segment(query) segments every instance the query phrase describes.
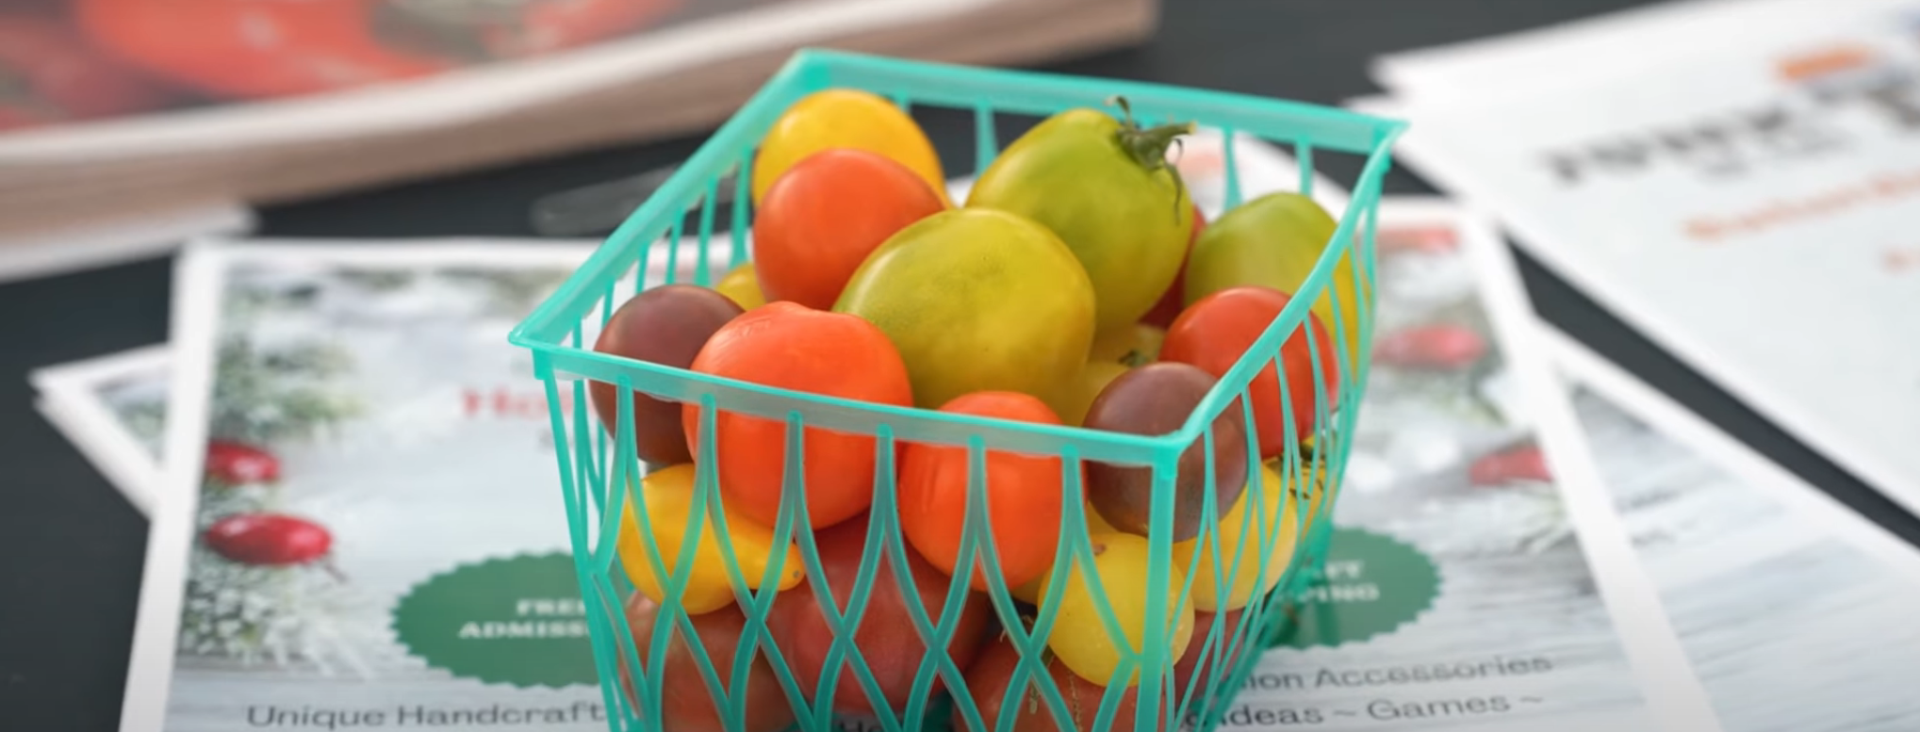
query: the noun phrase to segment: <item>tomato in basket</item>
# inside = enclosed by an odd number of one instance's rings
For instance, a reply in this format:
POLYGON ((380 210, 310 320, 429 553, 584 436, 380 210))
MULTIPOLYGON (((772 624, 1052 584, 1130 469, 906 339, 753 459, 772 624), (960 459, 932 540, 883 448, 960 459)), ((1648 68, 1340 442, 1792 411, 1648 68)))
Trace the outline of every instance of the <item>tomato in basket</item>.
MULTIPOLYGON (((994 546, 1003 580, 1010 589, 1035 580, 1052 565, 1060 533, 1064 467, 1060 458, 993 450, 982 455, 985 474, 981 479, 994 546)), ((970 505, 971 455, 967 447, 908 442, 902 453, 898 503, 901 525, 907 539, 929 561, 952 576, 967 570, 973 588, 986 591, 992 583, 986 572, 983 547, 977 547, 973 569, 957 566, 963 532, 970 505)), ((1054 425, 1062 421, 1038 398, 1014 392, 977 392, 954 399, 940 408, 942 412, 1054 425)))
MULTIPOLYGON (((1164 360, 1193 364, 1218 378, 1234 366, 1289 303, 1290 295, 1268 287, 1240 286, 1216 292, 1188 307, 1170 328, 1161 355, 1164 360)), ((1285 374, 1285 403, 1290 405, 1295 442, 1311 436, 1316 424, 1316 362, 1329 413, 1338 396, 1339 374, 1335 349, 1316 312, 1308 311, 1308 327, 1294 330, 1281 344, 1279 363, 1285 374)), ((1287 416, 1283 410, 1283 394, 1274 363, 1268 362, 1247 386, 1262 458, 1277 456, 1287 449, 1287 416)))
MULTIPOLYGON (((828 590, 821 589, 820 578, 810 575, 804 584, 776 596, 767 626, 792 670, 802 692, 818 704, 824 699, 816 695, 837 637, 821 608, 829 601, 838 613, 850 613, 855 584, 864 580, 872 585, 856 628, 846 621, 865 668, 877 683, 885 704, 898 713, 904 710, 923 664, 932 663, 931 653, 945 653, 963 673, 973 661, 992 628, 993 612, 984 594, 967 592, 945 650, 932 650, 916 626, 908 603, 918 604, 933 627, 945 620, 944 607, 954 581, 907 546, 901 548, 914 589, 904 592, 891 555, 879 541, 868 545, 869 520, 863 516, 819 532, 814 538, 828 590), (861 559, 866 551, 882 553, 863 576, 861 559)), ((839 661, 832 708, 839 712, 864 713, 876 711, 848 654, 839 661)), ((942 687, 937 678, 929 691, 942 687)))
POLYGON ((1192 125, 1170 125, 1145 129, 1099 109, 1077 108, 1050 117, 1011 143, 980 176, 968 195, 967 207, 1002 210, 1034 220, 1056 233, 1083 265, 1092 284, 1097 304, 1096 331, 1107 332, 1131 326, 1149 311, 1174 280, 1190 240, 1195 209, 1177 173, 1164 157, 1177 136, 1192 132, 1192 125))
MULTIPOLYGON (((674 732, 721 732, 727 729, 722 709, 717 707, 693 645, 696 639, 729 702, 743 698, 744 728, 738 732, 779 732, 793 723, 794 715, 763 646, 752 653, 751 665, 740 686, 734 686, 733 670, 740 640, 749 622, 737 606, 688 618, 694 634, 692 638, 676 623, 670 628, 664 657, 652 660, 652 635, 661 615, 661 606, 637 591, 626 604, 625 613, 640 666, 662 683, 660 701, 662 728, 674 732)), ((628 660, 623 653, 618 659, 621 686, 630 703, 638 704, 639 699, 628 660)))
MULTIPOLYGON (((731 320, 712 335, 691 364, 690 370, 772 387, 905 408, 912 404, 912 390, 902 358, 883 332, 870 323, 855 316, 822 311, 785 301, 769 303, 731 320)), ((719 484, 728 507, 766 526, 776 526, 787 467, 787 421, 719 410, 713 423, 719 484)), ((802 431, 801 462, 808 519, 812 528, 824 528, 858 515, 870 505, 875 484, 876 438, 807 425, 802 431)), ((701 460, 701 407, 691 402, 682 408, 689 453, 701 460)))
POLYGON ((765 298, 794 301, 815 309, 831 309, 849 279, 873 251, 900 230, 947 207, 936 191, 904 166, 884 156, 860 149, 838 148, 820 151, 798 162, 776 180, 755 212, 752 245, 758 281, 765 298))

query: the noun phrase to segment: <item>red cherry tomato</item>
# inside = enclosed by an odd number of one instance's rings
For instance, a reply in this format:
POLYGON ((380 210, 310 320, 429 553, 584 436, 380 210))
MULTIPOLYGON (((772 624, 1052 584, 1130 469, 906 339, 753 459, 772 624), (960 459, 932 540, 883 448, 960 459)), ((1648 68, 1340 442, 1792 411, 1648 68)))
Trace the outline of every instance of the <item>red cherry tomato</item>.
MULTIPOLYGON (((956 709, 950 726, 956 732, 1092 732, 1108 689, 1074 675, 1061 661, 1049 655, 1043 668, 1035 670, 1050 678, 1061 696, 1068 724, 1060 725, 1041 690, 1042 682, 1034 672, 1026 676, 1020 689, 1012 689, 1012 677, 1021 659, 1019 650, 1008 637, 1003 636, 985 648, 966 674, 968 690, 986 728, 969 726, 964 714, 956 709), (1011 728, 997 726, 1004 708, 1015 707, 1011 728)), ((1130 732, 1135 728, 1138 686, 1122 691, 1108 732, 1130 732)))
POLYGON ((1494 486, 1521 481, 1542 482, 1551 481, 1551 475, 1543 453, 1537 445, 1528 444, 1481 456, 1469 466, 1469 479, 1474 486, 1494 486))
MULTIPOLYGON (((1168 328, 1182 311, 1186 265, 1186 261, 1183 257, 1178 273, 1161 298, 1149 312, 1142 318, 1142 322, 1162 328, 1168 328)), ((1189 253, 1205 228, 1206 221, 1203 213, 1196 204, 1194 210, 1194 225, 1188 244, 1189 253)))
MULTIPOLYGON (((1000 451, 988 451, 985 456, 985 490, 994 546, 1006 586, 1011 590, 1040 576, 1052 565, 1060 533, 1062 460, 1000 451)), ((955 576, 963 529, 969 507, 970 455, 966 448, 908 442, 902 452, 898 502, 903 531, 908 541, 933 565, 955 576)), ((975 392, 955 398, 939 409, 944 412, 1056 425, 1063 423, 1042 401, 1029 395, 1012 392, 975 392)), ((971 586, 985 592, 990 585, 983 560, 978 560, 969 574, 971 586)))
MULTIPOLYGON (((809 575, 807 581, 776 596, 767 626, 789 665, 802 693, 819 705, 825 698, 818 693, 836 637, 820 608, 830 601, 838 614, 849 613, 855 583, 871 582, 871 589, 852 639, 878 686, 884 703, 898 715, 910 701, 914 682, 924 664, 930 663, 928 642, 915 625, 909 603, 921 608, 931 625, 941 625, 952 580, 908 547, 903 548, 914 589, 904 592, 890 555, 879 545, 867 546, 868 519, 861 516, 815 534, 816 548, 829 592, 821 590, 819 577, 809 575), (861 566, 865 551, 881 553, 864 575, 861 566)), ((968 592, 944 652, 964 674, 987 639, 993 612, 985 595, 968 592)), ((831 709, 848 713, 872 713, 876 709, 847 657, 838 662, 831 709)), ((943 686, 937 675, 928 692, 936 692, 943 686)))
POLYGON ((882 155, 860 149, 833 148, 810 155, 777 177, 757 208, 753 234, 753 254, 761 290, 769 301, 788 300, 818 309, 831 309, 852 276, 870 254, 896 232, 946 207, 932 188, 908 168, 882 155))
MULTIPOLYGON (((814 310, 792 302, 773 302, 738 316, 713 333, 690 365, 694 371, 770 386, 861 401, 906 407, 913 403, 906 368, 896 348, 876 326, 857 316, 814 310)), ((721 411, 714 423, 718 479, 727 506, 764 525, 776 526, 784 480, 787 429, 784 420, 721 411)), ((805 426, 803 433, 804 488, 811 527, 820 529, 859 514, 871 504, 877 451, 875 438, 805 426)), ((700 407, 689 403, 683 407, 683 424, 690 454, 700 459, 700 407)))
MULTIPOLYGON (((663 729, 678 732, 721 732, 727 729, 721 709, 717 707, 687 635, 677 623, 671 629, 663 661, 650 660, 652 634, 661 608, 643 593, 634 592, 625 606, 627 618, 640 666, 651 675, 662 677, 661 709, 663 729)), ((733 667, 747 620, 739 607, 730 605, 722 609, 686 618, 730 702, 744 696, 744 729, 740 732, 779 732, 793 723, 795 717, 763 646, 753 652, 751 665, 741 686, 734 686, 733 667)), ((619 658, 619 677, 629 703, 639 702, 625 654, 619 658)))
POLYGON ((161 107, 170 99, 164 89, 138 70, 94 49, 79 32, 64 22, 49 18, 19 15, 0 15, 0 79, 18 78, 19 91, 10 95, 0 83, 0 130, 36 126, 64 121, 93 119, 121 115, 161 107))
MULTIPOLYGON (((1239 286, 1216 292, 1190 305, 1170 327, 1160 359, 1191 364, 1218 378, 1231 368, 1278 315, 1290 300, 1289 294, 1261 286, 1239 286)), ((1338 395, 1339 373, 1333 344, 1318 316, 1309 312, 1308 323, 1315 344, 1310 347, 1306 334, 1296 330, 1283 342, 1279 361, 1283 362, 1295 438, 1301 441, 1311 436, 1316 417, 1315 358, 1316 353, 1329 408, 1338 395)), ((1280 385, 1271 362, 1255 376, 1248 390, 1263 460, 1280 454, 1287 448, 1280 385)))
POLYGON ((1374 348, 1374 358, 1381 364, 1405 368, 1440 370, 1452 370, 1468 367, 1483 357, 1487 350, 1486 340, 1474 329, 1452 324, 1433 324, 1406 328, 1386 335, 1379 339, 1374 348))

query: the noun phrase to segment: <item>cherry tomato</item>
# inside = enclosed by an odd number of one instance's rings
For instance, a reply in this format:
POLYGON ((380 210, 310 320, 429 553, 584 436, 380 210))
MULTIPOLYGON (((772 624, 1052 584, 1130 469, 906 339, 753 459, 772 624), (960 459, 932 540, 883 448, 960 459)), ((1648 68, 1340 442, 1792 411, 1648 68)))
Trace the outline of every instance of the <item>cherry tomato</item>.
MULTIPOLYGON (((647 473, 624 510, 615 546, 623 569, 638 590, 658 603, 664 601, 667 587, 679 580, 686 586, 679 603, 688 614, 703 614, 734 605, 736 599, 718 527, 710 512, 693 513, 697 473, 694 464, 684 463, 647 473), (693 556, 686 575, 676 575, 688 533, 701 532, 692 549, 693 556), (653 561, 657 559, 669 574, 664 578, 655 573, 653 561), (646 541, 650 536, 660 551, 655 555, 646 541), (641 511, 633 503, 643 508, 647 523, 643 528, 640 522, 641 511)), ((728 530, 726 543, 748 588, 760 590, 770 565, 779 560, 781 573, 773 579, 778 590, 790 589, 801 580, 805 566, 795 545, 775 546, 773 527, 742 516, 735 505, 723 502, 722 510, 728 530)))
POLYGON ((1225 612, 1196 612, 1193 640, 1185 652, 1176 663, 1173 676, 1176 694, 1186 694, 1195 675, 1200 674, 1200 686, 1193 687, 1196 694, 1201 694, 1206 685, 1224 679, 1238 661, 1240 652, 1258 643, 1258 631, 1250 632, 1247 637, 1236 639, 1235 634, 1240 632, 1242 610, 1237 609, 1225 612), (1220 637, 1209 647, 1208 639, 1216 623, 1221 623, 1220 637))
MULTIPOLYGON (((596 351, 679 368, 687 368, 713 333, 743 312, 736 303, 716 291, 685 284, 667 284, 644 290, 616 308, 592 346, 596 351)), ((636 455, 645 462, 662 465, 690 462, 680 405, 636 391, 631 394, 636 455)), ((615 384, 592 380, 587 387, 595 413, 610 434, 618 434, 618 390, 615 384)))
MULTIPOLYGON (((864 515, 815 534, 815 543, 824 577, 810 576, 801 586, 778 594, 768 619, 768 630, 784 655, 803 694, 820 704, 820 686, 836 637, 820 608, 829 601, 838 613, 849 613, 855 584, 870 581, 871 588, 852 640, 880 689, 884 703, 898 715, 909 702, 914 682, 924 664, 930 663, 928 643, 913 622, 908 603, 920 607, 933 626, 941 624, 952 580, 908 547, 903 547, 914 589, 905 593, 889 554, 879 545, 867 545, 868 520, 864 515), (866 574, 862 573, 863 552, 880 552, 866 574)), ((964 673, 988 638, 993 612, 985 595, 968 592, 944 652, 964 673)), ((831 708, 839 712, 870 713, 876 709, 849 662, 844 656, 839 662, 831 708)), ((937 692, 943 685, 936 677, 928 692, 937 692)))
POLYGON ((828 89, 803 97, 784 112, 764 137, 752 165, 752 197, 757 207, 777 180, 800 161, 819 151, 835 148, 855 148, 882 155, 906 167, 927 184, 943 202, 947 201, 946 182, 940 161, 930 140, 912 117, 891 102, 870 92, 852 89, 828 89))
MULTIPOLYGON (((1176 319, 1184 307, 1184 282, 1186 278, 1187 259, 1183 256, 1177 275, 1156 304, 1142 318, 1142 322, 1165 329, 1176 319)), ((1192 233, 1189 238, 1187 251, 1188 256, 1206 227, 1206 220, 1203 212, 1195 204, 1192 233)))
MULTIPOLYGON (((912 405, 912 390, 902 357, 879 329, 859 317, 810 309, 792 302, 773 302, 739 316, 715 332, 690 365, 693 371, 770 386, 848 399, 905 407, 912 405)), ((777 526, 786 460, 786 426, 783 420, 723 411, 717 415, 714 426, 720 485, 729 508, 767 526, 777 526)), ((811 527, 820 529, 859 514, 870 505, 875 475, 876 445, 875 438, 805 426, 803 433, 804 490, 811 527)), ((700 457, 699 406, 683 405, 683 417, 690 455, 700 457)))
MULTIPOLYGON (((994 545, 1005 585, 1012 589, 1037 577, 1051 565, 1059 539, 1063 466, 1060 459, 989 450, 985 456, 985 496, 994 545)), ((902 452, 898 502, 903 533, 925 559, 954 576, 969 505, 970 455, 967 448, 909 442, 902 452)), ((1059 425, 1063 422, 1039 399, 1015 392, 976 392, 956 398, 940 408, 941 412, 1059 425)), ((972 587, 986 592, 991 585, 983 560, 976 559, 975 570, 968 572, 972 587)))
MULTIPOLYGON (((1189 306, 1170 328, 1161 354, 1162 360, 1189 363, 1217 377, 1226 373, 1269 326, 1292 298, 1284 292, 1261 286, 1238 286, 1214 293, 1189 306)), ((1296 331, 1282 343, 1281 354, 1296 440, 1310 436, 1316 422, 1314 376, 1316 353, 1329 407, 1338 397, 1339 375, 1334 347, 1316 313, 1309 313, 1308 323, 1315 345, 1310 347, 1306 334, 1296 331)), ((1286 449, 1285 417, 1274 363, 1268 363, 1254 378, 1248 389, 1262 458, 1277 456, 1286 449)))
POLYGON ((1096 297, 1096 332, 1112 332, 1137 322, 1146 314, 1174 280, 1191 237, 1194 207, 1175 171, 1166 162, 1166 151, 1178 136, 1192 131, 1190 126, 1174 125, 1144 129, 1100 109, 1081 108, 1064 111, 1040 123, 1009 145, 979 177, 967 196, 966 207, 995 209, 1026 217, 1054 231, 1083 265, 1096 297))
MULTIPOLYGON (((1070 724, 1062 728, 1041 692, 1041 681, 1034 675, 1027 675, 1020 689, 1012 689, 1012 677, 1021 659, 1019 648, 1004 635, 981 651, 980 656, 966 672, 968 690, 986 728, 970 727, 963 713, 956 710, 951 721, 954 732, 1057 732, 1063 729, 1079 732, 1093 732, 1107 689, 1074 675, 1056 658, 1047 659, 1043 671, 1059 691, 1070 724), (1017 709, 1011 729, 996 726, 1004 709, 1011 704, 1017 709)), ((1135 727, 1137 688, 1124 689, 1111 721, 1110 732, 1129 732, 1135 727)))
POLYGON ((66 23, 47 17, 0 14, 0 80, 18 79, 17 91, 0 82, 0 130, 25 128, 66 121, 113 117, 160 107, 169 102, 169 93, 147 75, 111 56, 95 50, 78 31, 66 23))
MULTIPOLYGON (((677 623, 670 629, 663 659, 651 660, 652 634, 659 619, 660 605, 637 591, 630 597, 625 609, 637 659, 648 675, 663 679, 660 700, 662 728, 674 732, 721 732, 728 729, 689 640, 677 623)), ((718 611, 689 617, 694 636, 730 702, 744 697, 744 729, 740 732, 779 732, 794 722, 794 714, 763 647, 753 651, 751 665, 740 687, 733 687, 733 669, 741 637, 745 632, 747 620, 739 608, 731 606, 718 611)), ((625 653, 618 657, 621 686, 630 704, 639 704, 625 653)))
POLYGON ((1149 642, 1166 645, 1172 660, 1184 655, 1194 631, 1194 613, 1191 602, 1180 603, 1181 588, 1186 584, 1181 568, 1171 567, 1168 586, 1155 593, 1147 584, 1148 539, 1130 534, 1112 533, 1092 536, 1094 572, 1100 579, 1098 591, 1085 576, 1086 569, 1077 563, 1061 586, 1043 582, 1042 603, 1059 603, 1048 646, 1064 665, 1079 677, 1100 686, 1137 686, 1140 676, 1137 668, 1124 680, 1118 678, 1118 667, 1124 650, 1139 653, 1149 642), (1147 624, 1147 609, 1151 603, 1165 603, 1168 626, 1150 634, 1147 624), (1110 636, 1100 607, 1108 607, 1124 637, 1110 636))
POLYGON ((909 169, 881 155, 862 150, 841 148, 822 151, 802 159, 776 180, 757 209, 752 244, 758 282, 766 298, 787 300, 818 309, 831 309, 850 278, 872 252, 905 227, 946 208, 939 196, 909 169))
POLYGON ((766 299, 760 288, 754 263, 749 261, 733 269, 714 283, 713 289, 726 296, 744 310, 750 310, 766 303, 766 299))

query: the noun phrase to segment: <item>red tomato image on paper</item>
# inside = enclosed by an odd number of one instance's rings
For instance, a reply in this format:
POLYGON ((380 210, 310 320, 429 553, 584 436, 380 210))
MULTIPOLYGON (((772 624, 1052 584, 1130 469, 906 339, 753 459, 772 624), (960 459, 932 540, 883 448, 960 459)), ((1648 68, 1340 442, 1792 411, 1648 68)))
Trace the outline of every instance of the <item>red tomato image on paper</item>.
POLYGON ((163 106, 168 100, 167 92, 140 71, 92 48, 75 28, 51 17, 0 14, 0 131, 127 114, 163 106))
POLYGON ((74 13, 96 43, 145 68, 205 94, 221 98, 261 98, 306 94, 416 78, 479 63, 532 56, 631 33, 679 5, 682 0, 73 0, 74 13))
POLYGON ((1387 334, 1378 339, 1374 351, 1374 360, 1384 365, 1404 368, 1442 370, 1457 370, 1471 366, 1482 358, 1487 350, 1486 340, 1478 332, 1463 326, 1448 324, 1434 324, 1407 328, 1387 334))
POLYGON ((1375 244, 1377 251, 1384 253, 1403 251, 1413 251, 1431 253, 1444 253, 1456 250, 1458 246, 1458 233, 1448 226, 1411 226, 1407 227, 1383 227, 1375 233, 1375 244))
POLYGON ((1496 486, 1517 481, 1544 482, 1552 480, 1543 452, 1537 445, 1528 444, 1488 454, 1477 459, 1469 466, 1469 480, 1475 486, 1496 486))

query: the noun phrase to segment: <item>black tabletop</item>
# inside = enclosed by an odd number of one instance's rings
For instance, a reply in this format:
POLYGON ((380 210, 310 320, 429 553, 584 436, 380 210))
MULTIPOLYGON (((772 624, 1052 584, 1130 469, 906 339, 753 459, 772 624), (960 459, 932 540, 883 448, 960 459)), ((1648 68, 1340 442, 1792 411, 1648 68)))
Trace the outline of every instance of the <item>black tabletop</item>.
MULTIPOLYGON (((146 542, 146 522, 33 408, 25 374, 33 368, 166 341, 172 260, 158 259, 71 275, 0 285, 0 463, 7 466, 0 482, 0 730, 112 730, 117 727, 146 542)), ((1641 4, 1639 0, 1165 0, 1159 34, 1143 46, 1048 65, 1049 70, 1108 77, 1136 78, 1332 104, 1378 90, 1365 75, 1366 63, 1376 54, 1517 30, 1641 4)), ((525 212, 535 197, 676 161, 701 141, 697 137, 591 151, 551 160, 265 209, 261 234, 288 237, 367 237, 470 235, 532 236, 525 212)), ((1910 541, 1920 541, 1920 524, 1829 461, 1822 459, 1662 352, 1521 254, 1529 294, 1545 316, 1727 431, 1910 541)), ((1433 189, 1402 170, 1388 180, 1389 193, 1428 193, 1433 189)), ((1356 171, 1333 169, 1334 177, 1350 183, 1356 171)), ((935 131, 938 143, 971 144, 935 131)))

